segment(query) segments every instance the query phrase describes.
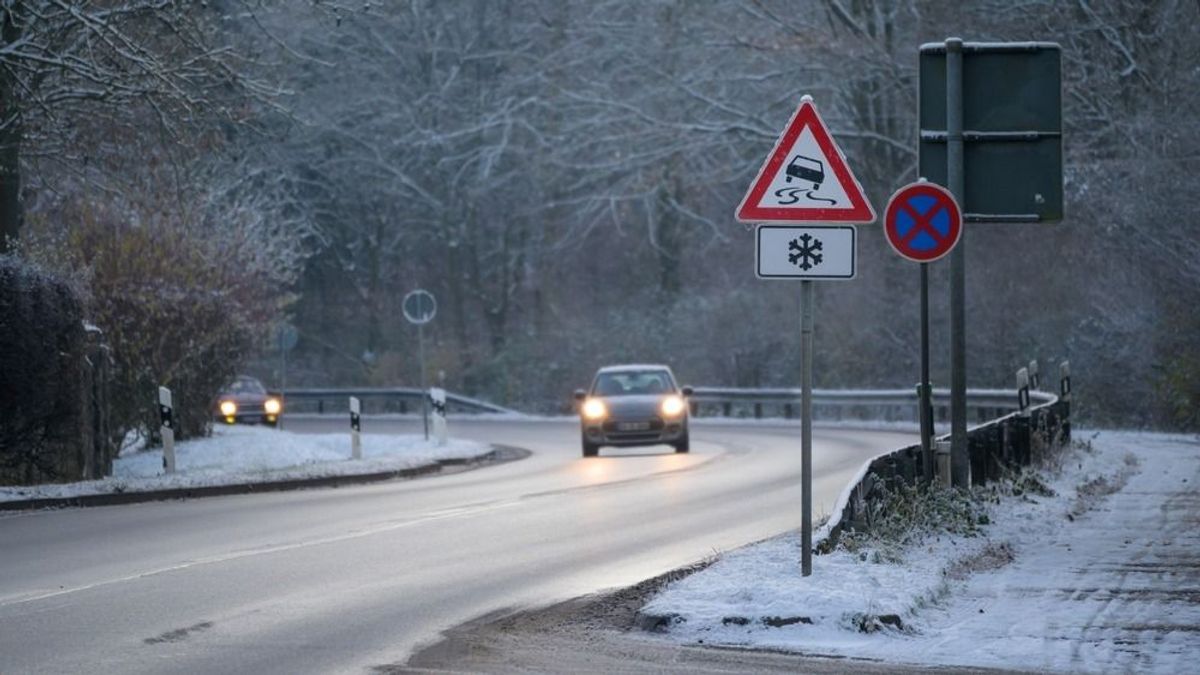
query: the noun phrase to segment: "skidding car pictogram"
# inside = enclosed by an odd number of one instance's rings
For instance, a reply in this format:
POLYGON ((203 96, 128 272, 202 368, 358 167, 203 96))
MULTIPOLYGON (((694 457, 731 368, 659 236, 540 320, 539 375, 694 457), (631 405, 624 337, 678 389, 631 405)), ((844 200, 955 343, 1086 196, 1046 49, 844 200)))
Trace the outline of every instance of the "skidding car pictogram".
POLYGON ((824 165, 820 160, 797 154, 791 161, 786 169, 786 180, 790 183, 793 178, 812 182, 814 190, 819 189, 825 178, 824 165))

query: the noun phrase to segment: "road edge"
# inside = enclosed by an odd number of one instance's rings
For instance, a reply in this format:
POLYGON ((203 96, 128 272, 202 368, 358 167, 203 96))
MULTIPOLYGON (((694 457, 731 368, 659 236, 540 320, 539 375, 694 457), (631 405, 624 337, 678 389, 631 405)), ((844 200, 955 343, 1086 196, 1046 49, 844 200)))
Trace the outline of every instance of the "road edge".
POLYGON ((987 674, 1007 671, 984 668, 895 663, 843 655, 747 648, 727 645, 681 644, 655 638, 663 630, 658 617, 644 615, 640 610, 646 599, 666 585, 707 568, 716 559, 708 558, 629 585, 592 593, 538 607, 508 608, 493 611, 442 631, 435 639, 420 645, 401 662, 370 666, 369 671, 378 675, 426 673, 545 673, 573 671, 572 665, 591 670, 601 669, 615 658, 628 672, 701 673, 755 672, 770 673, 814 672, 818 673, 917 674, 987 674), (551 655, 557 650, 585 655, 582 661, 573 663, 532 657, 521 646, 551 644, 551 655))
POLYGON ((492 451, 474 457, 439 460, 433 463, 409 468, 371 473, 221 485, 163 489, 146 491, 105 493, 67 497, 47 497, 22 500, 0 501, 0 512, 27 511, 43 509, 120 505, 158 501, 273 492, 374 483, 400 479, 405 480, 449 474, 512 462, 527 458, 532 454, 528 449, 505 445, 492 445, 492 451))

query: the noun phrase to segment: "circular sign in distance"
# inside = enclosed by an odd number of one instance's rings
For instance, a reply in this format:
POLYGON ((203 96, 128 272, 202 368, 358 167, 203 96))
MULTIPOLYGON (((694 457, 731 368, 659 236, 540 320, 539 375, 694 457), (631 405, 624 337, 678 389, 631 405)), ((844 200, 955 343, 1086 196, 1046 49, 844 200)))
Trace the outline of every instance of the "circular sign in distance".
POLYGON ((915 262, 928 263, 939 259, 951 251, 960 239, 962 231, 962 214, 955 198, 945 187, 926 181, 921 181, 904 186, 896 191, 889 200, 884 216, 884 230, 888 242, 899 255, 915 262))
POLYGON ((282 351, 290 351, 297 346, 299 337, 297 329, 292 324, 284 323, 278 326, 276 334, 276 340, 278 348, 282 351))
POLYGON ((418 289, 407 293, 402 302, 402 310, 405 317, 411 324, 420 325, 427 323, 433 319, 436 314, 437 304, 432 294, 422 289, 418 289))

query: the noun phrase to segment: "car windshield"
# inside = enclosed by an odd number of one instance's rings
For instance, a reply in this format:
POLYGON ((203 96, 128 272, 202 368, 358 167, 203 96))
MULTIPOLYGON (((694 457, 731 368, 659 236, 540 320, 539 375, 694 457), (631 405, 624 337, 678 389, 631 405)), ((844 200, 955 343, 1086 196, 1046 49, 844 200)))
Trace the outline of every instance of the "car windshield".
POLYGON ((598 375, 593 391, 596 396, 650 395, 673 392, 674 388, 669 374, 663 370, 603 372, 598 375))
POLYGON ((230 394, 264 394, 265 390, 260 382, 256 380, 247 378, 243 378, 234 381, 227 390, 230 394))

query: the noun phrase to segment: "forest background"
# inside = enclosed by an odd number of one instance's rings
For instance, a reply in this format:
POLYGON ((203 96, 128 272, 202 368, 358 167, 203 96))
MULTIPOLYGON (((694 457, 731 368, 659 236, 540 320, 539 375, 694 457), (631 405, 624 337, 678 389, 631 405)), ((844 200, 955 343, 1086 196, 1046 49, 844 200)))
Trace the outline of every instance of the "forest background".
MULTIPOLYGON (((1059 224, 971 225, 966 230, 968 383, 978 387, 1012 386, 1015 370, 1035 357, 1046 367, 1070 358, 1083 419, 1094 424, 1196 428, 1200 422, 1200 243, 1195 231, 1200 177, 1200 3, 1181 0, 1126 1, 740 0, 723 1, 419 0, 356 3, 214 0, 193 3, 109 2, 3 0, 5 39, 1 52, 0 223, 16 253, 75 280, 94 323, 121 344, 151 337, 165 316, 179 328, 180 352, 168 359, 161 344, 140 345, 143 372, 126 380, 129 400, 174 363, 203 358, 221 378, 242 369, 277 387, 282 376, 274 335, 285 321, 298 329, 299 343, 288 355, 287 385, 408 385, 418 382, 417 333, 399 312, 403 294, 420 286, 436 294, 440 313, 426 329, 428 371, 446 388, 528 411, 562 411, 598 365, 619 362, 665 362, 694 385, 795 386, 799 378, 799 287, 753 277, 753 231, 733 221, 733 210, 802 95, 812 95, 878 212, 894 189, 916 178, 918 45, 956 35, 970 41, 1047 40, 1063 45, 1066 218, 1059 224), (99 28, 53 10, 75 5, 109 22, 99 28), (208 341, 195 337, 223 320, 232 332, 208 341)), ((877 225, 860 226, 859 277, 853 282, 818 285, 815 364, 816 386, 910 388, 918 377, 918 270, 892 253, 877 225)), ((948 383, 948 261, 931 269, 934 386, 948 383)))

